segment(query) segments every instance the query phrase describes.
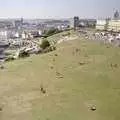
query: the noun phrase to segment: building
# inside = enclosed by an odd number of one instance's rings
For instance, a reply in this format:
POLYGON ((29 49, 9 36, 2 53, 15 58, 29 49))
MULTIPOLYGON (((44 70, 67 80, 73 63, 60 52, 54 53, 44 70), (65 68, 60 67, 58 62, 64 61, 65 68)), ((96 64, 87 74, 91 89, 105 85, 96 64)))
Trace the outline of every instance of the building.
POLYGON ((6 28, 11 28, 13 25, 11 21, 5 20, 6 21, 2 21, 4 20, 0 21, 0 27, 1 29, 6 28))
POLYGON ((17 29, 21 30, 22 28, 23 22, 23 18, 19 19, 21 20, 15 20, 14 23, 14 27, 17 29))
POLYGON ((107 22, 105 21, 107 20, 97 20, 96 25, 96 29, 99 30, 105 30, 105 26, 107 22))
POLYGON ((96 27, 97 30, 105 30, 109 31, 120 32, 120 20, 107 20, 109 21, 105 20, 97 20, 96 27))
POLYGON ((8 31, 6 30, 0 30, 0 40, 3 40, 1 39, 6 40, 8 37, 8 31))
POLYGON ((109 19, 109 18, 101 20, 97 20, 96 27, 97 30, 105 30, 109 31, 120 32, 120 20, 119 13, 117 10, 114 14, 113 19, 109 19))
POLYGON ((96 24, 96 20, 94 19, 80 19, 79 22, 79 26, 82 27, 91 28, 95 28, 96 24))
POLYGON ((76 29, 83 27, 90 28, 95 28, 96 24, 96 19, 79 19, 79 17, 75 16, 72 20, 71 18, 70 27, 76 29))
POLYGON ((21 35, 21 38, 24 39, 28 39, 29 38, 29 34, 28 36, 27 32, 24 31, 21 35))
POLYGON ((74 18, 70 20, 70 27, 76 29, 79 27, 79 18, 80 17, 76 16, 74 18))
POLYGON ((111 31, 120 32, 120 20, 110 20, 108 26, 108 31, 111 31))
POLYGON ((120 19, 119 12, 117 9, 114 14, 114 20, 119 20, 120 19))
POLYGON ((71 18, 69 24, 70 22, 69 26, 70 24, 70 28, 74 28, 74 20, 75 19, 71 18))
POLYGON ((15 38, 19 38, 20 36, 21 35, 17 32, 15 32, 14 35, 15 38))
POLYGON ((75 16, 74 19, 74 27, 76 30, 79 26, 79 17, 75 16))

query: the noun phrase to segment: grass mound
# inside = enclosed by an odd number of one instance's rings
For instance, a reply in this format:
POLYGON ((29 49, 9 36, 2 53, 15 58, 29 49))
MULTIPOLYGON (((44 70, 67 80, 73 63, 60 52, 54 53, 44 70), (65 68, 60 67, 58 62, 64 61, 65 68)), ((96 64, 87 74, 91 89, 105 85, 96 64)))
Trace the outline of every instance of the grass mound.
POLYGON ((80 39, 72 41, 63 42, 57 46, 57 50, 50 53, 44 54, 37 56, 32 56, 28 58, 24 59, 17 60, 13 62, 6 63, 5 66, 8 69, 0 70, 0 103, 3 104, 4 108, 0 116, 4 120, 19 120, 23 119, 28 120, 86 120, 120 120, 119 108, 120 110, 120 70, 120 52, 119 48, 111 47, 108 48, 104 45, 99 44, 98 42, 88 41, 81 38, 80 39))

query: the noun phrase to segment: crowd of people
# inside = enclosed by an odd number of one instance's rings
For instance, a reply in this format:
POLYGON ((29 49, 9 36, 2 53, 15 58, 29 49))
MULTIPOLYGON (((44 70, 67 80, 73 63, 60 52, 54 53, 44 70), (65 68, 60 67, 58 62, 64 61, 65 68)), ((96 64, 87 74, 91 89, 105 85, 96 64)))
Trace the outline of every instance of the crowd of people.
POLYGON ((102 41, 103 43, 108 44, 106 43, 112 44, 118 46, 120 46, 120 33, 118 32, 109 32, 105 31, 101 32, 101 31, 96 32, 92 32, 85 30, 80 30, 79 33, 83 35, 84 35, 84 37, 90 40, 102 41))

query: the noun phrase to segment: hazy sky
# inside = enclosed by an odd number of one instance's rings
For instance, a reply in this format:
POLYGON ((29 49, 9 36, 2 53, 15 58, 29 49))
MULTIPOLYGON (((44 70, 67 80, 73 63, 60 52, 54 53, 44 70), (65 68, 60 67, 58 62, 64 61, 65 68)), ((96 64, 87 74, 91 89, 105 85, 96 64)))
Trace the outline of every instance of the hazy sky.
POLYGON ((90 18, 96 17, 99 18, 109 16, 113 16, 113 13, 117 8, 120 12, 120 0, 0 0, 0 18, 17 18, 23 16, 21 17, 28 18, 68 18, 72 17, 76 15, 81 17, 90 18))

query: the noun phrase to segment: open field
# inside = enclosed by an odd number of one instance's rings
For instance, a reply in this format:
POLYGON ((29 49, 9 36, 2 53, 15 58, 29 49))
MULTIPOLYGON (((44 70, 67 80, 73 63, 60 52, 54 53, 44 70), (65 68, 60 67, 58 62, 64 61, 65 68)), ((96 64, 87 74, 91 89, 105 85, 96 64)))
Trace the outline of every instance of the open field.
POLYGON ((31 57, 10 62, 4 64, 5 69, 0 69, 0 106, 1 110, 0 115, 0 120, 120 120, 120 113, 119 115, 120 108, 120 49, 115 47, 107 46, 97 42, 90 41, 81 38, 71 41, 63 42, 58 45, 56 51, 50 53, 31 57), (92 111, 88 108, 92 105, 96 105, 96 111, 92 111), (40 86, 42 85, 46 92, 44 95, 41 91, 40 86))

